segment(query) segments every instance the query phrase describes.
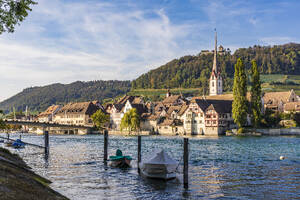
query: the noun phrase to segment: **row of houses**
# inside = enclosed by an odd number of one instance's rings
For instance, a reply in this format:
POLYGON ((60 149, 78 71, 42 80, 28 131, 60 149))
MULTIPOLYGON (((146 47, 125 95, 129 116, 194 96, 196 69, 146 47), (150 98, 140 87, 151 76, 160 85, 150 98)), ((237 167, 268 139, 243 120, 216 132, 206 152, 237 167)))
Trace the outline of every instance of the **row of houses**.
MULTIPOLYGON (((219 135, 223 134, 228 130, 236 127, 231 112, 232 108, 233 94, 225 94, 210 96, 193 97, 189 101, 181 95, 172 95, 168 90, 166 97, 163 101, 155 102, 146 101, 140 96, 132 96, 126 95, 114 103, 103 106, 97 101, 70 103, 64 106, 55 105, 51 106, 45 111, 38 115, 39 122, 47 122, 52 121, 60 124, 94 126, 91 115, 100 109, 104 112, 110 114, 110 121, 109 130, 120 131, 120 127, 121 121, 125 113, 135 107, 141 119, 140 128, 141 131, 146 131, 153 134, 172 135, 219 135)), ((300 112, 300 103, 299 98, 293 90, 285 92, 271 92, 265 93, 262 99, 263 110, 270 109, 279 112, 300 112)), ((247 121, 250 125, 250 120, 247 121)), ((248 99, 250 98, 249 94, 248 99)))

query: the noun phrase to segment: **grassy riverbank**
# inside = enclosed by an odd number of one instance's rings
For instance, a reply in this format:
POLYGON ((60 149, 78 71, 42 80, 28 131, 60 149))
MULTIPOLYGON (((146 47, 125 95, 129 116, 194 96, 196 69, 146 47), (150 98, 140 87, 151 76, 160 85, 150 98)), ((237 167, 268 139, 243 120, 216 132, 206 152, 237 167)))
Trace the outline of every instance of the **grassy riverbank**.
POLYGON ((52 182, 34 173, 19 156, 11 153, 6 149, 0 147, 0 194, 1 200, 49 200, 64 200, 68 199, 57 192, 52 190, 48 185, 52 182))

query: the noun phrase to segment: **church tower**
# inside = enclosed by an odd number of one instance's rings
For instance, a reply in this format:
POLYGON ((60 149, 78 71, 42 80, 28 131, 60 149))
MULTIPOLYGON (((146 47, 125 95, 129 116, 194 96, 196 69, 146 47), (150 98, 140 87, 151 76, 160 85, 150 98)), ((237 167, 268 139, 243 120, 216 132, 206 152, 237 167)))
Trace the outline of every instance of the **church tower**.
POLYGON ((209 89, 210 87, 209 94, 210 96, 223 94, 223 81, 221 76, 220 71, 218 68, 217 63, 217 33, 215 30, 215 43, 214 56, 212 72, 210 78, 209 89))

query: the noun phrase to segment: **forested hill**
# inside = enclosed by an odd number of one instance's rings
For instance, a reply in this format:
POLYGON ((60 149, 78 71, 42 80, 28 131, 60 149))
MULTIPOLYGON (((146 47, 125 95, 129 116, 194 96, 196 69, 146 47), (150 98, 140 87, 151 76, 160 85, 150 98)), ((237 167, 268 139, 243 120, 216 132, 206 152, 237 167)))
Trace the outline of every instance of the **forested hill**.
POLYGON ((67 103, 72 101, 74 102, 94 100, 98 100, 100 101, 107 98, 113 98, 119 95, 123 95, 130 90, 130 81, 94 81, 84 82, 79 81, 69 84, 53 84, 41 87, 33 87, 25 89, 21 92, 10 98, 0 103, 0 110, 8 111, 12 111, 14 106, 16 110, 20 111, 20 110, 24 111, 27 105, 31 111, 43 111, 49 106, 53 104, 62 104, 67 103))
MULTIPOLYGON (((232 55, 228 50, 222 55, 218 55, 218 63, 221 69, 221 72, 225 81, 224 91, 231 91, 232 83, 232 79, 234 72, 234 65, 236 62, 237 58, 242 58, 247 68, 250 69, 251 62, 252 58, 256 60, 262 74, 287 74, 300 75, 300 44, 290 43, 290 44, 271 46, 255 46, 247 48, 241 48, 237 50, 232 55)), ((196 56, 185 56, 178 59, 175 59, 170 62, 141 76, 132 82, 132 88, 178 88, 178 87, 185 88, 203 88, 200 90, 208 92, 208 80, 211 72, 213 59, 213 54, 200 54, 196 56)))

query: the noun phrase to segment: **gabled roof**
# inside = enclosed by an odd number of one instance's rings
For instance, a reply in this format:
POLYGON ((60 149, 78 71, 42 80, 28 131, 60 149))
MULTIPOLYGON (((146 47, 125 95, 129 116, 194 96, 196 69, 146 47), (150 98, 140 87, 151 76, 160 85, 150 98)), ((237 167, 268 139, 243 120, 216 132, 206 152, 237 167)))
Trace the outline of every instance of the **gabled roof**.
POLYGON ((98 106, 97 106, 92 102, 84 102, 72 103, 73 102, 69 103, 60 109, 57 113, 58 115, 65 114, 65 113, 68 114, 70 113, 75 114, 82 114, 91 115, 96 112, 96 111, 100 109, 98 106))
POLYGON ((173 106, 170 106, 167 112, 168 115, 171 115, 174 110, 176 113, 179 112, 182 106, 181 105, 177 106, 171 105, 173 106))
POLYGON ((265 93, 263 97, 264 101, 264 103, 268 103, 273 104, 277 103, 281 101, 284 103, 290 102, 289 101, 289 100, 293 92, 293 90, 289 90, 291 91, 277 92, 269 92, 265 93))
POLYGON ((179 116, 182 116, 187 109, 188 109, 189 105, 189 103, 184 103, 181 107, 181 108, 178 113, 179 116))
POLYGON ((182 96, 180 95, 172 95, 170 96, 165 98, 162 102, 164 104, 171 104, 176 102, 177 100, 182 98, 182 96))
POLYGON ((54 114, 54 112, 58 110, 60 106, 58 105, 51 105, 53 106, 49 106, 44 112, 42 112, 37 116, 39 117, 43 117, 48 116, 52 114, 54 114))
POLYGON ((119 100, 116 104, 124 104, 129 100, 130 103, 137 104, 143 103, 142 97, 138 96, 132 96, 126 95, 124 96, 120 99, 119 100))
POLYGON ((212 102, 212 104, 210 104, 210 105, 206 110, 206 111, 210 110, 214 110, 218 113, 220 114, 225 113, 231 113, 232 111, 232 101, 221 101, 223 100, 216 102, 212 102))
POLYGON ((218 100, 212 99, 214 100, 206 99, 194 99, 195 103, 205 112, 207 110, 212 109, 216 110, 217 113, 231 113, 232 107, 232 100, 218 100))
POLYGON ((161 117, 160 113, 154 113, 156 114, 151 114, 147 116, 147 119, 150 120, 156 120, 160 118, 161 118, 161 117))

